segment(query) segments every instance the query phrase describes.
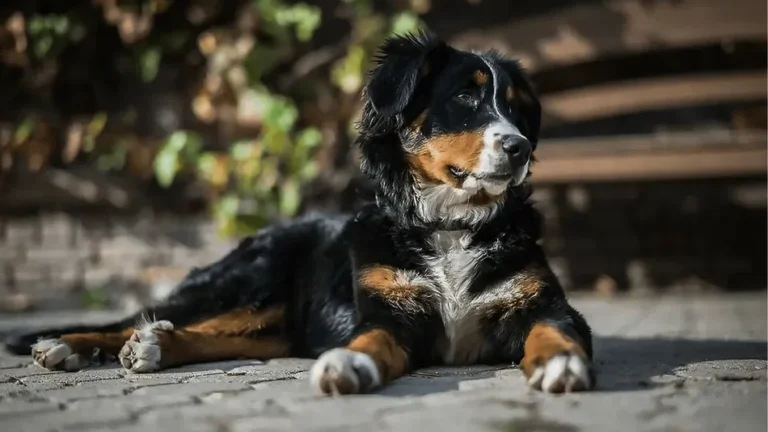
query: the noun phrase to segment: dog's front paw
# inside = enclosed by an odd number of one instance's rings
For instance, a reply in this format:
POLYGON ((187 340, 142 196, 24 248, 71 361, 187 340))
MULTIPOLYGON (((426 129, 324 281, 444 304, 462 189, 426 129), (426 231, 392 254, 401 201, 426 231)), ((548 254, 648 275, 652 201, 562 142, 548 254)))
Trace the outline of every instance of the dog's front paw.
POLYGON ((583 391, 592 389, 595 383, 594 374, 589 360, 575 352, 564 351, 546 359, 539 359, 534 361, 533 370, 527 378, 530 386, 535 389, 551 393, 583 391))
POLYGON ((77 353, 74 353, 72 348, 67 344, 58 339, 42 339, 32 346, 32 353, 34 364, 49 370, 61 370, 73 372, 81 370, 89 365, 89 360, 77 353))
POLYGON ((312 386, 327 394, 353 394, 370 392, 381 384, 380 376, 374 360, 366 354, 342 348, 336 348, 322 354, 312 367, 310 374, 310 379, 312 386))
POLYGON ((162 332, 172 331, 174 327, 172 323, 168 321, 158 321, 146 325, 139 329, 135 330, 133 334, 120 351, 119 356, 120 362, 127 371, 135 373, 142 373, 156 371, 160 369, 161 355, 162 357, 159 335, 162 332))

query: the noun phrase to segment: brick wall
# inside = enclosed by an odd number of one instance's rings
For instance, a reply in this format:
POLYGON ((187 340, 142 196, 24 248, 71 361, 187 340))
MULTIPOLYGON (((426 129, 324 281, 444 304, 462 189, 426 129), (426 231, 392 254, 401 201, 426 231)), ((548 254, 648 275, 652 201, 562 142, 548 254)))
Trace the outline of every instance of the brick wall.
POLYGON ((80 215, 57 213, 23 217, 0 216, 0 311, 17 311, 29 308, 77 308, 102 304, 127 309, 134 309, 160 295, 184 275, 189 267, 207 264, 220 257, 232 247, 232 242, 219 238, 212 223, 203 217, 189 216, 162 217, 150 215, 80 215))

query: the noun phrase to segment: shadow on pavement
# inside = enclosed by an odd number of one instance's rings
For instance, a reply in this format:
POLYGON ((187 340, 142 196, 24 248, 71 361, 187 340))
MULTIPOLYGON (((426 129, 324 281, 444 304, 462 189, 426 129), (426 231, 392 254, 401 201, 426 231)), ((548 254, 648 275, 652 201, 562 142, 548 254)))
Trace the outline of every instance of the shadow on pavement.
POLYGON ((642 338, 596 337, 594 341, 599 390, 640 390, 674 381, 674 378, 712 379, 726 381, 751 381, 766 378, 766 361, 768 346, 767 342, 714 339, 697 340, 682 338, 642 338))
MULTIPOLYGON (((697 340, 681 338, 643 338, 595 337, 594 342, 598 385, 595 391, 637 391, 667 385, 689 379, 728 381, 753 381, 766 379, 766 359, 768 351, 768 343, 753 341, 738 341, 717 339, 707 340, 697 340)), ((464 368, 445 368, 433 369, 403 378, 377 393, 386 396, 419 396, 458 390, 461 382, 492 378, 507 367, 500 366, 496 368, 490 367, 477 369, 473 372, 464 368)))

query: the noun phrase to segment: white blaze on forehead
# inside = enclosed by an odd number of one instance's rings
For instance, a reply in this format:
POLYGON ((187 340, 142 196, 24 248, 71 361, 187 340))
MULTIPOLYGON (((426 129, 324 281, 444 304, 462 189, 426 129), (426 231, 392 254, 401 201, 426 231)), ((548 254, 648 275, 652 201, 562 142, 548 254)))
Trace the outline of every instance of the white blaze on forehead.
MULTIPOLYGON (((497 68, 494 64, 483 56, 478 56, 487 66, 491 73, 493 89, 492 102, 493 109, 496 119, 485 130, 483 136, 483 148, 480 155, 477 169, 479 173, 494 172, 498 166, 506 163, 507 156, 501 147, 501 138, 505 136, 513 136, 525 138, 519 129, 503 114, 499 105, 500 95, 502 88, 497 68)), ((501 193, 507 184, 485 187, 491 193, 501 193)), ((522 178, 524 179, 528 166, 527 162, 523 170, 522 178)), ((514 178, 516 185, 523 179, 519 178, 514 178)))
POLYGON ((499 105, 501 86, 499 75, 496 66, 490 61, 483 56, 479 56, 491 72, 493 90, 492 101, 492 106, 496 119, 485 130, 483 139, 484 143, 484 147, 483 152, 490 151, 498 151, 502 149, 493 148, 502 136, 513 136, 524 137, 518 128, 503 114, 499 105))
POLYGON ((492 105, 495 113, 497 117, 497 121, 502 122, 510 123, 507 119, 502 113, 499 106, 498 101, 500 98, 501 85, 499 77, 498 72, 494 64, 484 57, 483 56, 479 56, 482 61, 484 62, 491 72, 493 89, 492 101, 492 105))

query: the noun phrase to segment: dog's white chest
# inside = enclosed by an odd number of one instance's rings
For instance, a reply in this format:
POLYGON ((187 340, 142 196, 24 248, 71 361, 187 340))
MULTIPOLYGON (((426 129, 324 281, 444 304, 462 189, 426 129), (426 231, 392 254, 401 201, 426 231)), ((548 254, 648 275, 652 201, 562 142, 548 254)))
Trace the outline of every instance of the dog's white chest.
POLYGON ((476 307, 470 297, 468 291, 476 273, 478 264, 482 256, 482 252, 468 248, 470 237, 464 231, 439 231, 432 237, 432 244, 436 252, 435 257, 429 261, 430 270, 435 282, 434 289, 437 295, 439 309, 445 330, 444 340, 439 343, 439 353, 446 364, 467 364, 475 362, 482 356, 486 349, 479 331, 477 314, 475 312, 476 307))

